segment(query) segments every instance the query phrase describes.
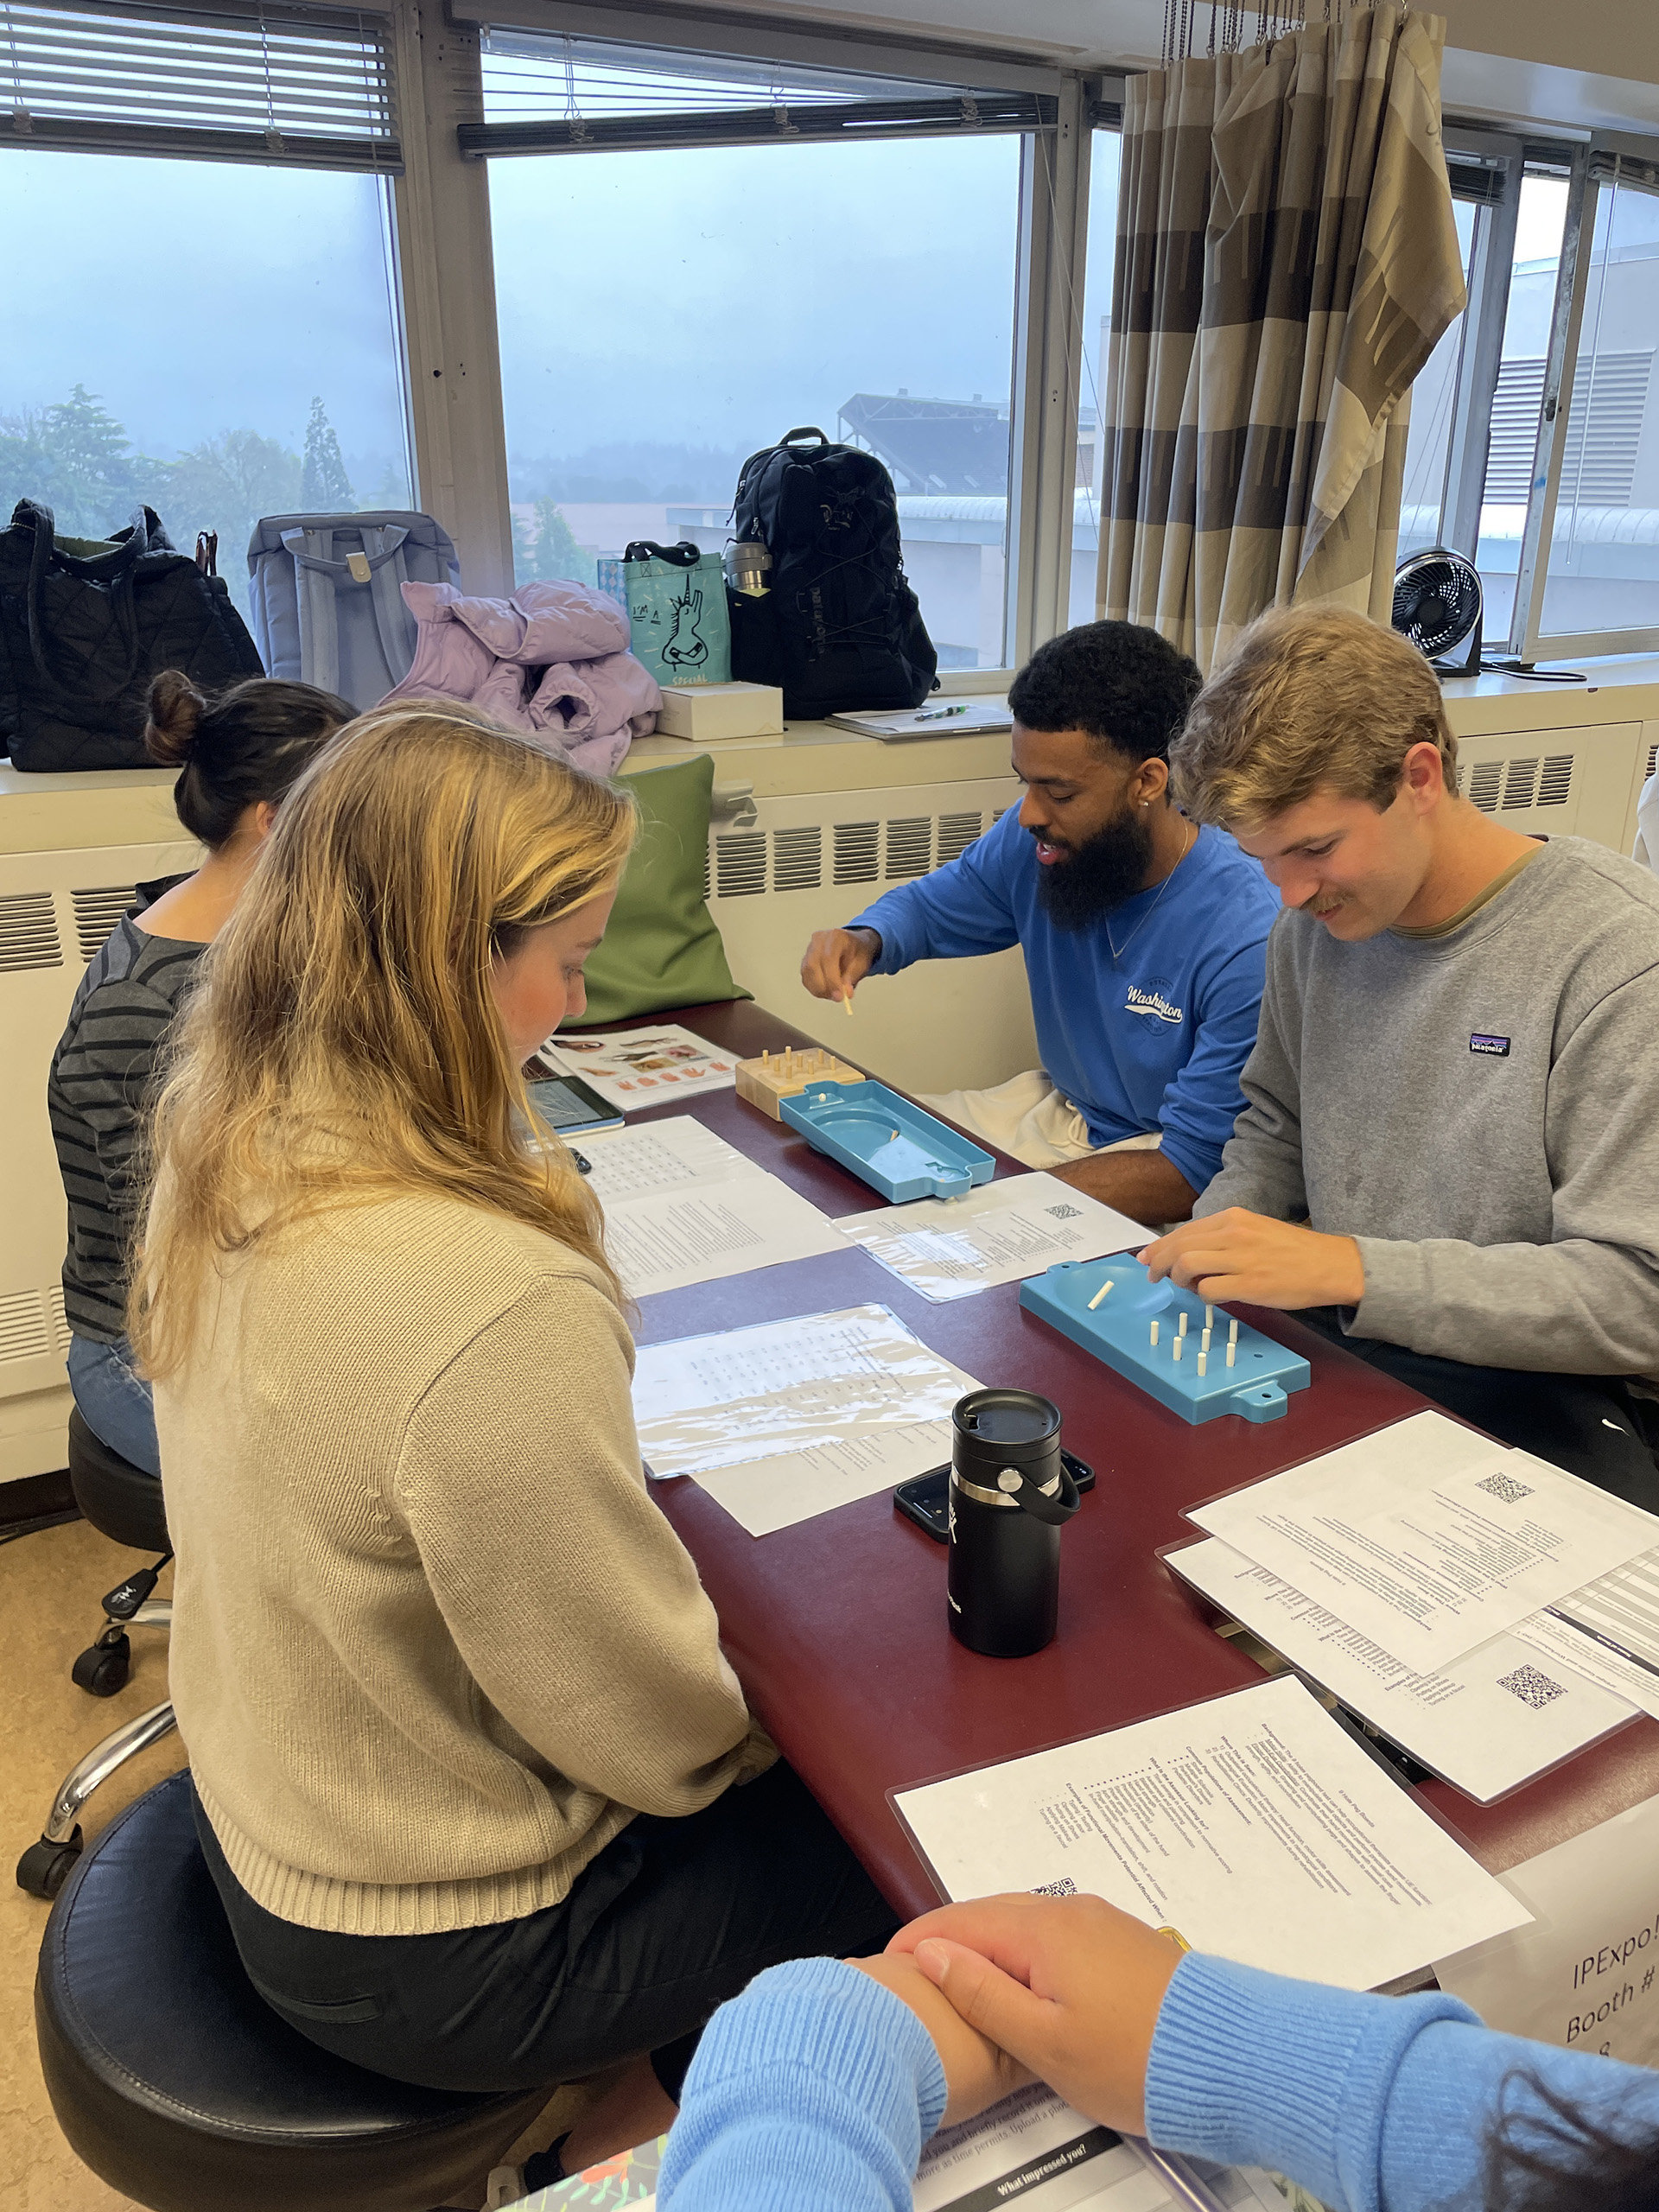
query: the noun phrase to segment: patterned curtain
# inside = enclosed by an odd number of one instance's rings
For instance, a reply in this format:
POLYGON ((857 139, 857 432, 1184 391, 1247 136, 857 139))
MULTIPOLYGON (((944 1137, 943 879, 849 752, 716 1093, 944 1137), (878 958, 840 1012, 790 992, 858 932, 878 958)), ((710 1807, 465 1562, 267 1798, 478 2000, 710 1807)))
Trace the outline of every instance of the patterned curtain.
POLYGON ((1270 605, 1331 599, 1389 620, 1411 383, 1466 298, 1440 131, 1440 79, 1446 22, 1389 0, 1339 13, 1340 20, 1307 24, 1243 51, 1178 58, 1128 83, 1103 433, 1103 524, 1097 586, 1100 614, 1154 626, 1209 670, 1249 620, 1270 605))

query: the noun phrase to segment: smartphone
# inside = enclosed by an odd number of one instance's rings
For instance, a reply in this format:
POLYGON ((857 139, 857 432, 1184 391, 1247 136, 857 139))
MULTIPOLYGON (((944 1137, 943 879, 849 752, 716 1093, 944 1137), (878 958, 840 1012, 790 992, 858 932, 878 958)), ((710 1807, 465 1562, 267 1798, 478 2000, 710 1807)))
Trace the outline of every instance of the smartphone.
MULTIPOLYGON (((948 1491, 950 1467, 948 1464, 906 1480, 896 1487, 893 1495, 894 1510, 912 1521, 941 1544, 948 1541, 948 1491)), ((1092 1467, 1062 1448, 1061 1461, 1080 1492, 1094 1488, 1096 1478, 1092 1467)))
POLYGON ((561 1075, 531 1082, 527 1087, 530 1098, 541 1116, 562 1136, 581 1132, 624 1128, 625 1116, 588 1084, 574 1076, 561 1075))

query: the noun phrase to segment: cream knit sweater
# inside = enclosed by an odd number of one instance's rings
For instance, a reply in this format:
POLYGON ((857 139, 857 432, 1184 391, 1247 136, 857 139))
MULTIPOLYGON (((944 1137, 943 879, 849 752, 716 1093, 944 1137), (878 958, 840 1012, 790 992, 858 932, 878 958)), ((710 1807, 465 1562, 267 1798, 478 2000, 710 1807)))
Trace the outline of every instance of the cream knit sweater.
POLYGON ((518 1918, 554 1903, 636 1813, 688 1815, 767 1764, 691 1560, 645 1491, 630 1406, 632 1341, 594 1269, 551 1236, 453 1199, 413 1197, 328 1214, 232 1262, 205 1313, 192 1363, 155 1392, 168 1522, 177 1553, 170 1688, 203 1803, 238 1881, 266 1910, 306 1927, 355 1934, 421 1934, 518 1918))

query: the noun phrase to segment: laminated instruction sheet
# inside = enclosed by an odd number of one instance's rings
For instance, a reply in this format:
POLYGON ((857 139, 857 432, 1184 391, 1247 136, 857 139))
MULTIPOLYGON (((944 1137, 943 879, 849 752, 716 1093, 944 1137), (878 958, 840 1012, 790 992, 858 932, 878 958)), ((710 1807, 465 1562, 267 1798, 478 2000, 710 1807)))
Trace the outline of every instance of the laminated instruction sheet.
POLYGON ((832 1223, 812 1204, 689 1115, 611 1132, 584 1133, 571 1142, 589 1165, 589 1182, 605 1212, 607 1248, 627 1292, 634 1299, 845 1248, 832 1223))
POLYGON ((1152 1924, 1175 1926, 1193 1947, 1289 1975, 1355 1989, 1371 1988, 1526 1922, 1531 1917, 1334 1719, 1296 1677, 1289 1675, 1109 1732, 897 1794, 893 1801, 946 1896, 954 1901, 1012 1890, 1093 1892, 1152 1924))
POLYGON ((885 1489, 949 1459, 951 1412, 958 1397, 980 1387, 976 1380, 925 1346, 884 1306, 871 1304, 645 1346, 639 1351, 633 1393, 636 1423, 646 1471, 657 1479, 690 1475, 752 1535, 760 1536, 885 1489))
POLYGON ((992 1181, 958 1198, 921 1200, 839 1217, 835 1224, 844 1236, 861 1245, 893 1274, 933 1302, 945 1302, 1042 1273, 1057 1262, 1090 1260, 1145 1244, 1152 1235, 1146 1228, 1046 1173, 1034 1173, 992 1181))
POLYGON ((1189 1511, 1187 1518, 1326 1607, 1406 1666, 1421 1673, 1440 1668, 1595 1579, 1626 1565, 1659 1542, 1659 1519, 1526 1452, 1503 1448, 1438 1413, 1426 1412, 1189 1511))
POLYGON ((735 1087, 735 1058, 681 1026, 671 1024, 608 1033, 558 1032, 537 1048, 537 1057, 556 1072, 579 1077, 608 1103, 626 1113, 671 1103, 677 1099, 735 1087))
POLYGON ((1488 1802, 1595 1742, 1633 1716, 1635 1703, 1552 1656, 1547 1669, 1525 1636, 1526 1622, 1431 1673, 1414 1672, 1322 1605, 1213 1537, 1166 1554, 1166 1564, 1227 1613, 1427 1767, 1481 1802, 1488 1802))

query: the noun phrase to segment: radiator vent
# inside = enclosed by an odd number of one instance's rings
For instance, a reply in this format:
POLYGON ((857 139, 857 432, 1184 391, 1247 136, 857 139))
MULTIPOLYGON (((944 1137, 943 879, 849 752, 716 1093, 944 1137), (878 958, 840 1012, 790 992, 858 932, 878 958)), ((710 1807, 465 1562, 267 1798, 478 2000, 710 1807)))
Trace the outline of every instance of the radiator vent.
POLYGON ((1539 762, 1536 757, 1512 759, 1508 762, 1503 791, 1502 804, 1503 810, 1527 810, 1533 806, 1539 762))
POLYGON ((1477 808, 1490 813, 1497 810, 1501 792, 1503 763, 1493 760, 1475 764, 1469 772, 1468 797, 1477 808))
POLYGON ((1003 815, 1008 810, 1007 808, 1001 807, 991 810, 991 823, 993 826, 1002 818, 1003 815))
POLYGON ((764 830, 718 836, 715 840, 715 880, 718 896, 724 898, 763 894, 766 887, 766 834, 764 830))
POLYGON ((60 1281, 44 1294, 49 1322, 59 1351, 67 1358, 70 1348, 71 1332, 67 1319, 64 1291, 60 1281))
POLYGON ((779 892, 817 889, 823 881, 823 832, 819 824, 777 829, 772 833, 772 889, 779 892))
POLYGON ((1475 763, 1466 770, 1464 789, 1474 806, 1487 813, 1526 811, 1539 808, 1564 806, 1571 797, 1575 755, 1568 753, 1540 758, 1535 755, 1475 763))
POLYGON ((890 820, 886 826, 886 876, 888 880, 916 877, 931 872, 933 819, 925 817, 890 820))
POLYGON ((715 833, 710 839, 711 864, 705 862, 705 898, 724 899, 819 890, 829 881, 837 887, 901 881, 922 877, 958 858, 982 834, 986 818, 980 810, 960 810, 935 817, 925 814, 874 820, 799 824, 715 833))
POLYGON ((960 855, 980 836, 982 817, 978 810, 940 816, 938 824, 937 864, 942 867, 960 855))
POLYGON ((833 830, 834 862, 833 880, 837 885, 869 882, 879 880, 879 823, 872 822, 835 823, 833 830))
POLYGON ((30 1289, 0 1296, 0 1364, 51 1354, 54 1348, 44 1303, 39 1291, 30 1289))
POLYGON ((1649 747, 1646 763, 1645 778, 1650 778, 1659 772, 1659 741, 1649 747))
POLYGON ((1569 794, 1574 755, 1548 756, 1543 762, 1536 803, 1540 807, 1566 804, 1569 794))
POLYGON ((72 897, 79 952, 83 961, 90 962, 122 918, 136 900, 136 887, 106 887, 74 891, 72 897))
POLYGON ((55 919, 52 895, 48 891, 0 896, 0 972, 62 966, 64 956, 55 919))

